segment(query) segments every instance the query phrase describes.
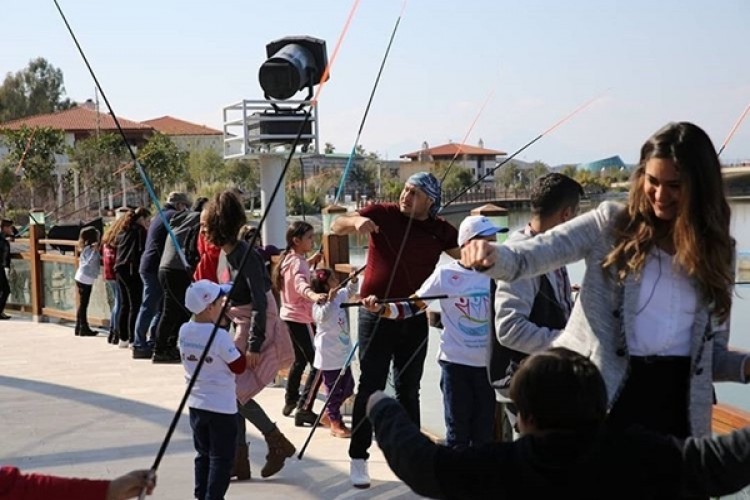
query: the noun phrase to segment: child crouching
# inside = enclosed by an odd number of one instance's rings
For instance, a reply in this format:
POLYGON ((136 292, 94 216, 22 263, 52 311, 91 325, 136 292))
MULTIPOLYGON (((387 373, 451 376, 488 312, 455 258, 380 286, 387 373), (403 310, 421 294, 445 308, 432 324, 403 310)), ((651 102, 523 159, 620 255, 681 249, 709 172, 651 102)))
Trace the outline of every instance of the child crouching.
POLYGON ((345 364, 351 348, 348 315, 347 310, 340 307, 343 302, 353 299, 356 294, 356 275, 352 274, 349 284, 344 289, 338 289, 339 281, 334 273, 329 269, 318 269, 312 272, 311 287, 315 293, 328 294, 328 301, 322 304, 317 303, 313 305, 313 317, 317 326, 314 342, 315 351, 313 366, 322 372, 323 383, 329 394, 326 416, 330 422, 331 434, 336 437, 347 438, 351 437, 351 432, 344 423, 340 411, 341 406, 345 400, 353 394, 354 382, 349 365, 334 390, 334 385, 345 364))
MULTIPOLYGON (((188 399, 190 420, 196 452, 194 497, 200 500, 223 498, 229 486, 231 469, 234 461, 237 426, 237 415, 235 376, 246 369, 246 358, 238 351, 228 331, 219 327, 188 399)), ((185 307, 196 316, 192 320, 182 325, 179 332, 179 348, 187 382, 191 378, 221 312, 224 291, 219 285, 208 280, 200 280, 190 285, 186 292, 185 307)))

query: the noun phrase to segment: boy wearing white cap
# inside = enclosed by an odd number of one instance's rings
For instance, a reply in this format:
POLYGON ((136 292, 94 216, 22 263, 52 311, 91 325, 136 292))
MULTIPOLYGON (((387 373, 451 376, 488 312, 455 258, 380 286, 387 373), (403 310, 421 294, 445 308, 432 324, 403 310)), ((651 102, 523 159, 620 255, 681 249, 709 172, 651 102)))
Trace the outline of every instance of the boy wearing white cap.
MULTIPOLYGON (((223 498, 229 486, 231 469, 234 461, 237 426, 237 412, 235 374, 243 373, 246 367, 246 358, 240 353, 226 329, 217 326, 217 331, 188 399, 191 426, 193 430, 194 445, 197 452, 195 463, 195 483, 194 496, 199 499, 210 498, 223 498)), ((179 348, 187 382, 192 378, 199 360, 206 347, 215 323, 219 320, 225 291, 220 285, 208 280, 200 280, 190 285, 185 294, 185 306, 195 317, 181 326, 179 333, 179 348)))
MULTIPOLYGON (((490 442, 492 438, 494 415, 494 394, 486 375, 486 356, 490 327, 490 279, 475 271, 462 267, 459 261, 453 261, 436 268, 415 293, 412 300, 387 304, 376 304, 377 297, 371 295, 362 301, 368 310, 390 319, 405 318, 424 312, 429 304, 419 297, 439 296, 443 328, 440 338, 438 361, 441 367, 441 389, 443 393, 446 431, 446 445, 458 449, 490 442)), ((458 243, 460 247, 470 240, 483 238, 494 242, 497 232, 506 232, 508 228, 498 228, 485 216, 469 216, 461 223, 458 233, 458 243)))

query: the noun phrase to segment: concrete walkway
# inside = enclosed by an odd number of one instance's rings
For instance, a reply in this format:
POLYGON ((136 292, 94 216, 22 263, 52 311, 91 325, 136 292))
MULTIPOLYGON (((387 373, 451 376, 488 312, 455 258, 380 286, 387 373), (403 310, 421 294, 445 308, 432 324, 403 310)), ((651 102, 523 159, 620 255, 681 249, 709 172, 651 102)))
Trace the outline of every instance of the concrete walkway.
MULTIPOLYGON (((181 365, 153 365, 149 360, 133 360, 128 351, 109 345, 104 334, 93 338, 75 337, 71 326, 33 323, 16 312, 11 312, 15 319, 0 322, 0 464, 13 464, 27 471, 96 478, 110 478, 134 469, 148 469, 153 462, 184 391, 184 377, 181 365)), ((356 490, 349 485, 348 440, 333 438, 322 428, 317 430, 302 460, 290 458, 281 472, 269 479, 261 479, 259 472, 265 460, 266 446, 258 431, 249 424, 248 429, 253 477, 250 481, 232 482, 226 498, 296 499, 332 498, 417 498, 389 469, 377 445, 371 447, 370 472, 373 486, 368 490, 356 490)), ((181 500, 192 499, 194 451, 187 414, 181 419, 159 468, 157 490, 152 498, 181 500)), ((283 388, 267 388, 256 398, 298 449, 307 437, 311 428, 296 428, 292 419, 281 416, 283 388)))

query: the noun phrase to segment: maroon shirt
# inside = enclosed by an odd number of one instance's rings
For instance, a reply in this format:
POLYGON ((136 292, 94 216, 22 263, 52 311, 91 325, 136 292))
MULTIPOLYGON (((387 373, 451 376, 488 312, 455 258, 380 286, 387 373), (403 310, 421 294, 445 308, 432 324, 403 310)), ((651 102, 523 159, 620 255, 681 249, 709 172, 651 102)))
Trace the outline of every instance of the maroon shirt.
POLYGON ((398 204, 371 204, 357 212, 361 215, 370 219, 379 227, 379 232, 370 234, 368 248, 367 265, 360 295, 364 297, 373 294, 380 298, 406 297, 414 293, 436 267, 442 252, 457 247, 457 229, 440 217, 427 219, 423 221, 413 220, 410 227, 408 237, 398 264, 398 268, 394 271, 394 266, 398 252, 409 225, 409 217, 401 213, 398 204), (387 296, 386 291, 391 275, 394 275, 393 283, 387 296))

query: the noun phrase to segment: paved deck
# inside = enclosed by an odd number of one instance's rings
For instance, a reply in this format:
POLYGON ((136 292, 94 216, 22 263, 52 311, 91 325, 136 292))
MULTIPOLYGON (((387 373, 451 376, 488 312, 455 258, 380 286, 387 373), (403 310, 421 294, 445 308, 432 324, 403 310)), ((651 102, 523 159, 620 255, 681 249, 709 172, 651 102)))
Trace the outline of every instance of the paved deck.
MULTIPOLYGON (((129 352, 107 344, 105 334, 91 338, 74 337, 72 326, 33 322, 13 311, 14 320, 0 322, 0 463, 17 465, 23 470, 70 476, 109 478, 137 468, 150 468, 185 388, 181 365, 153 365, 149 360, 132 360, 129 352)), ((260 479, 259 472, 264 462, 266 447, 257 429, 248 426, 253 477, 250 481, 232 482, 226 498, 344 499, 353 498, 405 499, 417 497, 391 472, 377 446, 371 447, 370 472, 373 486, 368 490, 356 490, 349 485, 348 440, 333 438, 323 428, 317 431, 302 460, 289 459, 281 472, 269 479, 260 479)), ((181 500, 192 499, 194 454, 188 418, 183 414, 158 472, 158 486, 152 498, 181 500)), ((267 388, 256 398, 298 449, 304 442, 311 428, 295 428, 292 419, 281 416, 283 388, 267 388)))

